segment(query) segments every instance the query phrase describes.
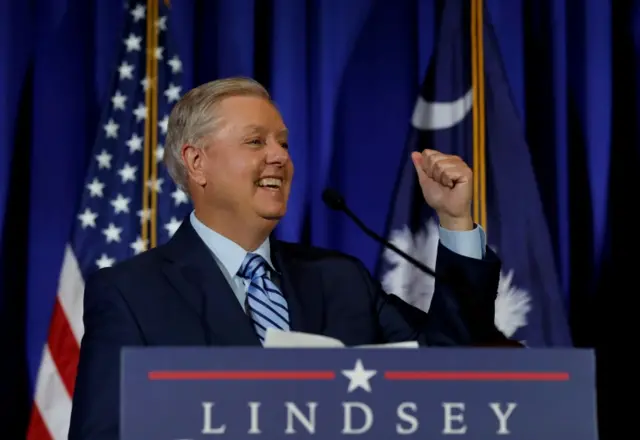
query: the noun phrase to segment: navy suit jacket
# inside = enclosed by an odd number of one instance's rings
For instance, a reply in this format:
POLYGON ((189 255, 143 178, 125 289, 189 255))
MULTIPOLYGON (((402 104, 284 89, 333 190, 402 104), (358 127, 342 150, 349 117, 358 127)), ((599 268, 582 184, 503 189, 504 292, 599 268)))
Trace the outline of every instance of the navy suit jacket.
MULTIPOLYGON (((121 348, 125 346, 261 346, 251 323, 209 251, 187 219, 168 243, 112 267, 97 271, 87 280, 84 299, 84 332, 74 392, 69 438, 86 440, 117 439, 119 435, 119 373, 121 348)), ((456 282, 437 283, 429 312, 425 313, 409 305, 396 296, 384 292, 359 260, 338 252, 271 240, 272 259, 281 275, 281 289, 288 301, 291 330, 327 335, 351 345, 417 340, 421 345, 440 346, 460 346, 481 345, 503 337, 494 327, 494 307, 501 262, 489 248, 483 260, 463 257, 440 245, 436 265, 438 275, 456 282)))

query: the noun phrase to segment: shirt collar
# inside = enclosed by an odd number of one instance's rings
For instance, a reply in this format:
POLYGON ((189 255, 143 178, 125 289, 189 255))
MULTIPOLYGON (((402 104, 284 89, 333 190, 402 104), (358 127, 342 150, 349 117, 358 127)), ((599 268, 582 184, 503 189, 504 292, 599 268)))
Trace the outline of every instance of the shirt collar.
MULTIPOLYGON (((235 276, 240 268, 248 252, 236 243, 206 226, 197 218, 194 210, 190 215, 190 222, 196 232, 210 250, 231 276, 235 276)), ((275 271, 271 258, 269 237, 253 252, 263 257, 268 264, 271 270, 275 271)))

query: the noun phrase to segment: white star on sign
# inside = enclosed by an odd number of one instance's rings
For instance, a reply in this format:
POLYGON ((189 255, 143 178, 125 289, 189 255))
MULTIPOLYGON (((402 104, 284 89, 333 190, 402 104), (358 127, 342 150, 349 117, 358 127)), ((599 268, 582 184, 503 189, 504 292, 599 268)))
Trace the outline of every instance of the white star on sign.
POLYGON ((359 358, 356 362, 354 369, 350 370, 342 370, 342 374, 349 379, 349 384, 347 392, 351 392, 358 388, 361 388, 368 392, 371 392, 371 387, 369 381, 377 372, 376 370, 365 370, 363 366, 362 362, 359 358))

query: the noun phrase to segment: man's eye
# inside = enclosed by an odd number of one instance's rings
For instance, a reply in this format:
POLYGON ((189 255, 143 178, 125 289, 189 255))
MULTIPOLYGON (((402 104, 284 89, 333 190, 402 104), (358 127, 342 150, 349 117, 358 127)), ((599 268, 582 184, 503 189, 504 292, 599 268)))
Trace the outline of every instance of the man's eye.
POLYGON ((263 143, 261 139, 253 139, 248 141, 249 144, 257 145, 261 145, 263 143))

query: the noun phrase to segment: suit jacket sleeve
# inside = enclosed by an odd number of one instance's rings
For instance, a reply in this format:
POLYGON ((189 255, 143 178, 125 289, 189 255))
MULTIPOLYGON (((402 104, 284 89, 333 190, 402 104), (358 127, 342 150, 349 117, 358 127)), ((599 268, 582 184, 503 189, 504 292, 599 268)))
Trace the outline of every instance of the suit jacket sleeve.
POLYGON ((110 269, 103 269, 89 278, 85 288, 84 299, 84 325, 85 329, 81 344, 79 362, 75 385, 69 435, 70 440, 80 439, 85 440, 114 439, 119 437, 118 426, 120 379, 119 369, 121 348, 126 345, 142 345, 141 337, 135 322, 121 293, 110 277, 110 269))
POLYGON ((495 312, 495 301, 500 274, 501 262, 495 253, 487 247, 484 259, 474 259, 457 254, 439 244, 436 266, 437 277, 446 281, 437 281, 428 313, 410 305, 395 295, 384 292, 377 283, 373 282, 373 297, 377 312, 382 338, 386 342, 406 340, 417 340, 421 345, 438 346, 470 346, 500 343, 507 339, 495 328, 494 320, 495 312))

